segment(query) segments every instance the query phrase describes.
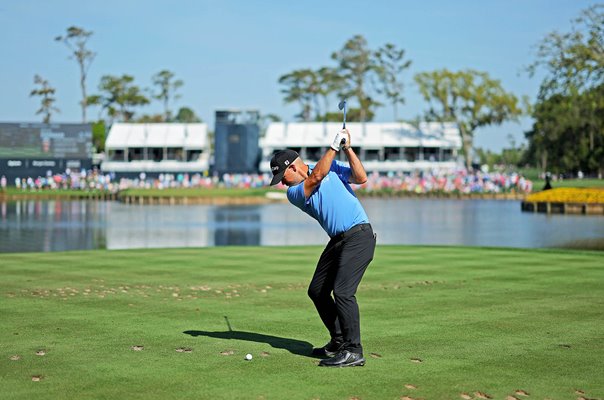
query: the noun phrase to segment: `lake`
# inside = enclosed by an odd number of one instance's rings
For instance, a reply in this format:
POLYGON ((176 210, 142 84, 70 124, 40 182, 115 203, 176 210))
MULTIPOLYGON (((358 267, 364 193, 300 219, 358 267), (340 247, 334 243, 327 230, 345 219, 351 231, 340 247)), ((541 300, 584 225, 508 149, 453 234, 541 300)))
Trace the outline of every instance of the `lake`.
MULTIPOLYGON (((69 201, 24 200, 0 203, 0 252, 64 251, 69 250, 223 246, 234 245, 274 246, 281 245, 323 245, 329 240, 316 221, 289 204, 270 204, 246 206, 186 205, 136 205, 107 201, 69 201)), ((520 212, 520 202, 495 200, 403 199, 361 199, 378 237, 378 244, 453 245, 535 248, 572 246, 585 241, 602 240, 604 236, 604 218, 598 216, 533 214, 520 212)))

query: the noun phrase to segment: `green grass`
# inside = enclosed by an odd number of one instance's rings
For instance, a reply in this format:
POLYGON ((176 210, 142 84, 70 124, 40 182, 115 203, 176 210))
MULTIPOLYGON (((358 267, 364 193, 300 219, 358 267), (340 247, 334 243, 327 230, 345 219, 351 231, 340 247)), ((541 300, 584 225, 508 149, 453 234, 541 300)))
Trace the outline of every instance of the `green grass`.
MULTIPOLYGON (((235 188, 169 188, 167 189, 128 189, 120 191, 120 196, 160 197, 198 197, 207 198, 228 197, 232 198, 243 197, 264 197, 267 192, 274 191, 269 188, 249 188, 245 189, 235 188)), ((5 191, 0 191, 0 195, 4 194, 12 196, 35 197, 54 197, 63 198, 74 197, 93 196, 106 193, 104 190, 73 190, 69 189, 65 190, 23 190, 12 187, 8 187, 5 191)))
MULTIPOLYGON (((149 189, 128 189, 120 191, 119 195, 122 199, 129 196, 142 197, 165 198, 240 198, 265 198, 267 192, 285 192, 266 187, 267 188, 187 188, 149 189)), ((11 196, 11 198, 56 198, 63 199, 93 197, 101 196, 107 192, 100 190, 83 191, 79 190, 53 190, 25 191, 11 187, 0 192, 0 196, 11 196)), ((358 191, 358 196, 367 196, 378 197, 395 195, 405 197, 430 197, 434 196, 457 197, 457 193, 440 193, 434 192, 426 194, 418 194, 407 192, 399 192, 386 188, 369 192, 362 189, 358 191)), ((604 180, 592 179, 575 180, 553 181, 553 187, 583 187, 588 188, 599 187, 604 188, 604 180)), ((544 185, 544 181, 538 180, 533 184, 534 192, 540 191, 544 185)))
MULTIPOLYGON (((558 187, 562 187, 566 188, 570 187, 583 188, 604 188, 604 179, 590 178, 583 179, 567 179, 560 181, 552 181, 551 184, 554 188, 558 187)), ((532 167, 530 168, 521 168, 516 171, 533 182, 533 191, 539 191, 545 186, 545 180, 540 178, 542 170, 532 167)))
MULTIPOLYGON (((589 178, 591 179, 570 179, 558 181, 552 181, 550 185, 554 188, 604 188, 604 179, 589 178)), ((541 191, 545 184, 545 180, 534 180, 533 183, 533 191, 541 191)))
POLYGON ((380 246, 358 292, 367 365, 363 368, 327 369, 316 367, 317 360, 306 355, 312 345, 322 345, 329 339, 305 292, 321 247, 233 247, 225 248, 2 254, 0 265, 0 398, 5 399, 346 399, 399 399, 403 396, 428 399, 460 399, 460 394, 482 392, 500 400, 520 389, 530 393, 529 399, 576 399, 581 389, 587 398, 604 398, 604 261, 602 253, 584 251, 493 249, 485 248, 380 246), (228 316, 234 332, 229 333, 224 316, 228 316), (253 361, 244 361, 246 352, 255 355, 253 361), (178 348, 191 348, 191 353, 177 352, 178 348), (133 351, 132 346, 145 346, 143 351, 133 351), (32 382, 32 376, 42 376, 41 382, 32 382))
POLYGON ((0 198, 3 196, 10 196, 14 198, 57 198, 62 199, 77 198, 94 197, 108 193, 106 191, 97 189, 89 190, 60 189, 24 190, 18 189, 14 187, 8 187, 4 190, 0 190, 0 198))
POLYGON ((539 179, 539 176, 542 172, 542 170, 538 168, 532 167, 521 167, 519 168, 515 168, 514 170, 525 177, 526 178, 531 180, 534 181, 539 179))
POLYGON ((156 189, 127 189, 120 192, 120 196, 164 197, 205 197, 209 198, 218 197, 264 197, 266 193, 273 190, 267 187, 268 188, 185 188, 187 189, 180 188, 156 189))

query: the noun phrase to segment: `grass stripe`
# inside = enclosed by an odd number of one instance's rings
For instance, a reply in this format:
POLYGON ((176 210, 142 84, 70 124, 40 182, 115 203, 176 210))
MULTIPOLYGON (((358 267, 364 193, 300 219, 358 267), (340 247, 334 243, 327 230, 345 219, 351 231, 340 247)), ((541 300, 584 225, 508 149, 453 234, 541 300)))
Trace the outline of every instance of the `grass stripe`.
POLYGON ((322 247, 299 247, 235 247, 3 254, 0 265, 0 385, 3 399, 43 398, 218 399, 316 399, 398 399, 404 396, 432 399, 457 398, 463 393, 485 392, 496 398, 504 398, 520 388, 535 398, 575 399, 579 388, 590 398, 604 397, 604 333, 604 267, 602 252, 429 246, 380 246, 357 294, 361 308, 363 341, 368 362, 364 368, 333 370, 316 367, 317 360, 305 355, 311 345, 322 345, 328 338, 305 291, 322 247), (235 332, 229 332, 223 316, 227 315, 235 332), (192 353, 177 353, 179 347, 192 348, 192 353), (255 356, 251 362, 242 359, 247 352, 255 356), (31 382, 33 375, 42 375, 41 382, 31 382), (130 349, 134 345, 145 346, 141 352, 130 349), (47 351, 43 357, 34 354, 41 349, 47 351), (417 389, 406 389, 405 384, 416 385, 417 389))

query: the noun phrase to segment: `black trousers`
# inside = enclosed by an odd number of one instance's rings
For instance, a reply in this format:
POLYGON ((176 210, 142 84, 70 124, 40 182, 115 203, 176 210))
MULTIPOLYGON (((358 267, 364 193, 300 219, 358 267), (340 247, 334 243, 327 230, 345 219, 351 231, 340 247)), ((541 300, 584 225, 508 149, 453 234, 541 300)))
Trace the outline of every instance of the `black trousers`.
POLYGON ((333 238, 328 243, 319 260, 308 290, 308 295, 312 300, 324 324, 328 330, 332 338, 343 338, 347 350, 358 353, 362 353, 359 310, 355 295, 361 280, 369 264, 373 260, 376 243, 376 238, 370 224, 360 224, 333 238))

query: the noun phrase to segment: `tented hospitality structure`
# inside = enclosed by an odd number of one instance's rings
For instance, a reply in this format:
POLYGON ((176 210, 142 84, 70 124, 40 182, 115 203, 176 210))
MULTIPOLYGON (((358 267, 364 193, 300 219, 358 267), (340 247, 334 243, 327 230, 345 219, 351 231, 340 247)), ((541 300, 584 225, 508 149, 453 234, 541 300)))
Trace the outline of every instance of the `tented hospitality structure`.
MULTIPOLYGON (((388 172, 441 169, 454 169, 457 165, 458 153, 461 148, 461 141, 458 128, 451 123, 422 122, 417 128, 407 123, 347 123, 347 128, 351 134, 351 144, 368 172, 388 172)), ((330 123, 312 122, 310 123, 271 123, 268 127, 265 135, 260 144, 263 152, 260 167, 261 172, 270 172, 270 159, 275 152, 284 148, 289 148, 297 151, 305 161, 316 162, 329 146, 334 136, 342 127, 342 123, 330 123)), ((340 154, 340 159, 345 160, 344 154, 340 154)))
POLYGON ((105 148, 107 156, 101 167, 104 172, 112 172, 125 175, 142 172, 154 174, 165 173, 201 173, 209 170, 210 152, 207 125, 203 123, 193 123, 189 124, 177 123, 152 123, 148 124, 132 123, 114 123, 111 128, 106 141, 105 148))

